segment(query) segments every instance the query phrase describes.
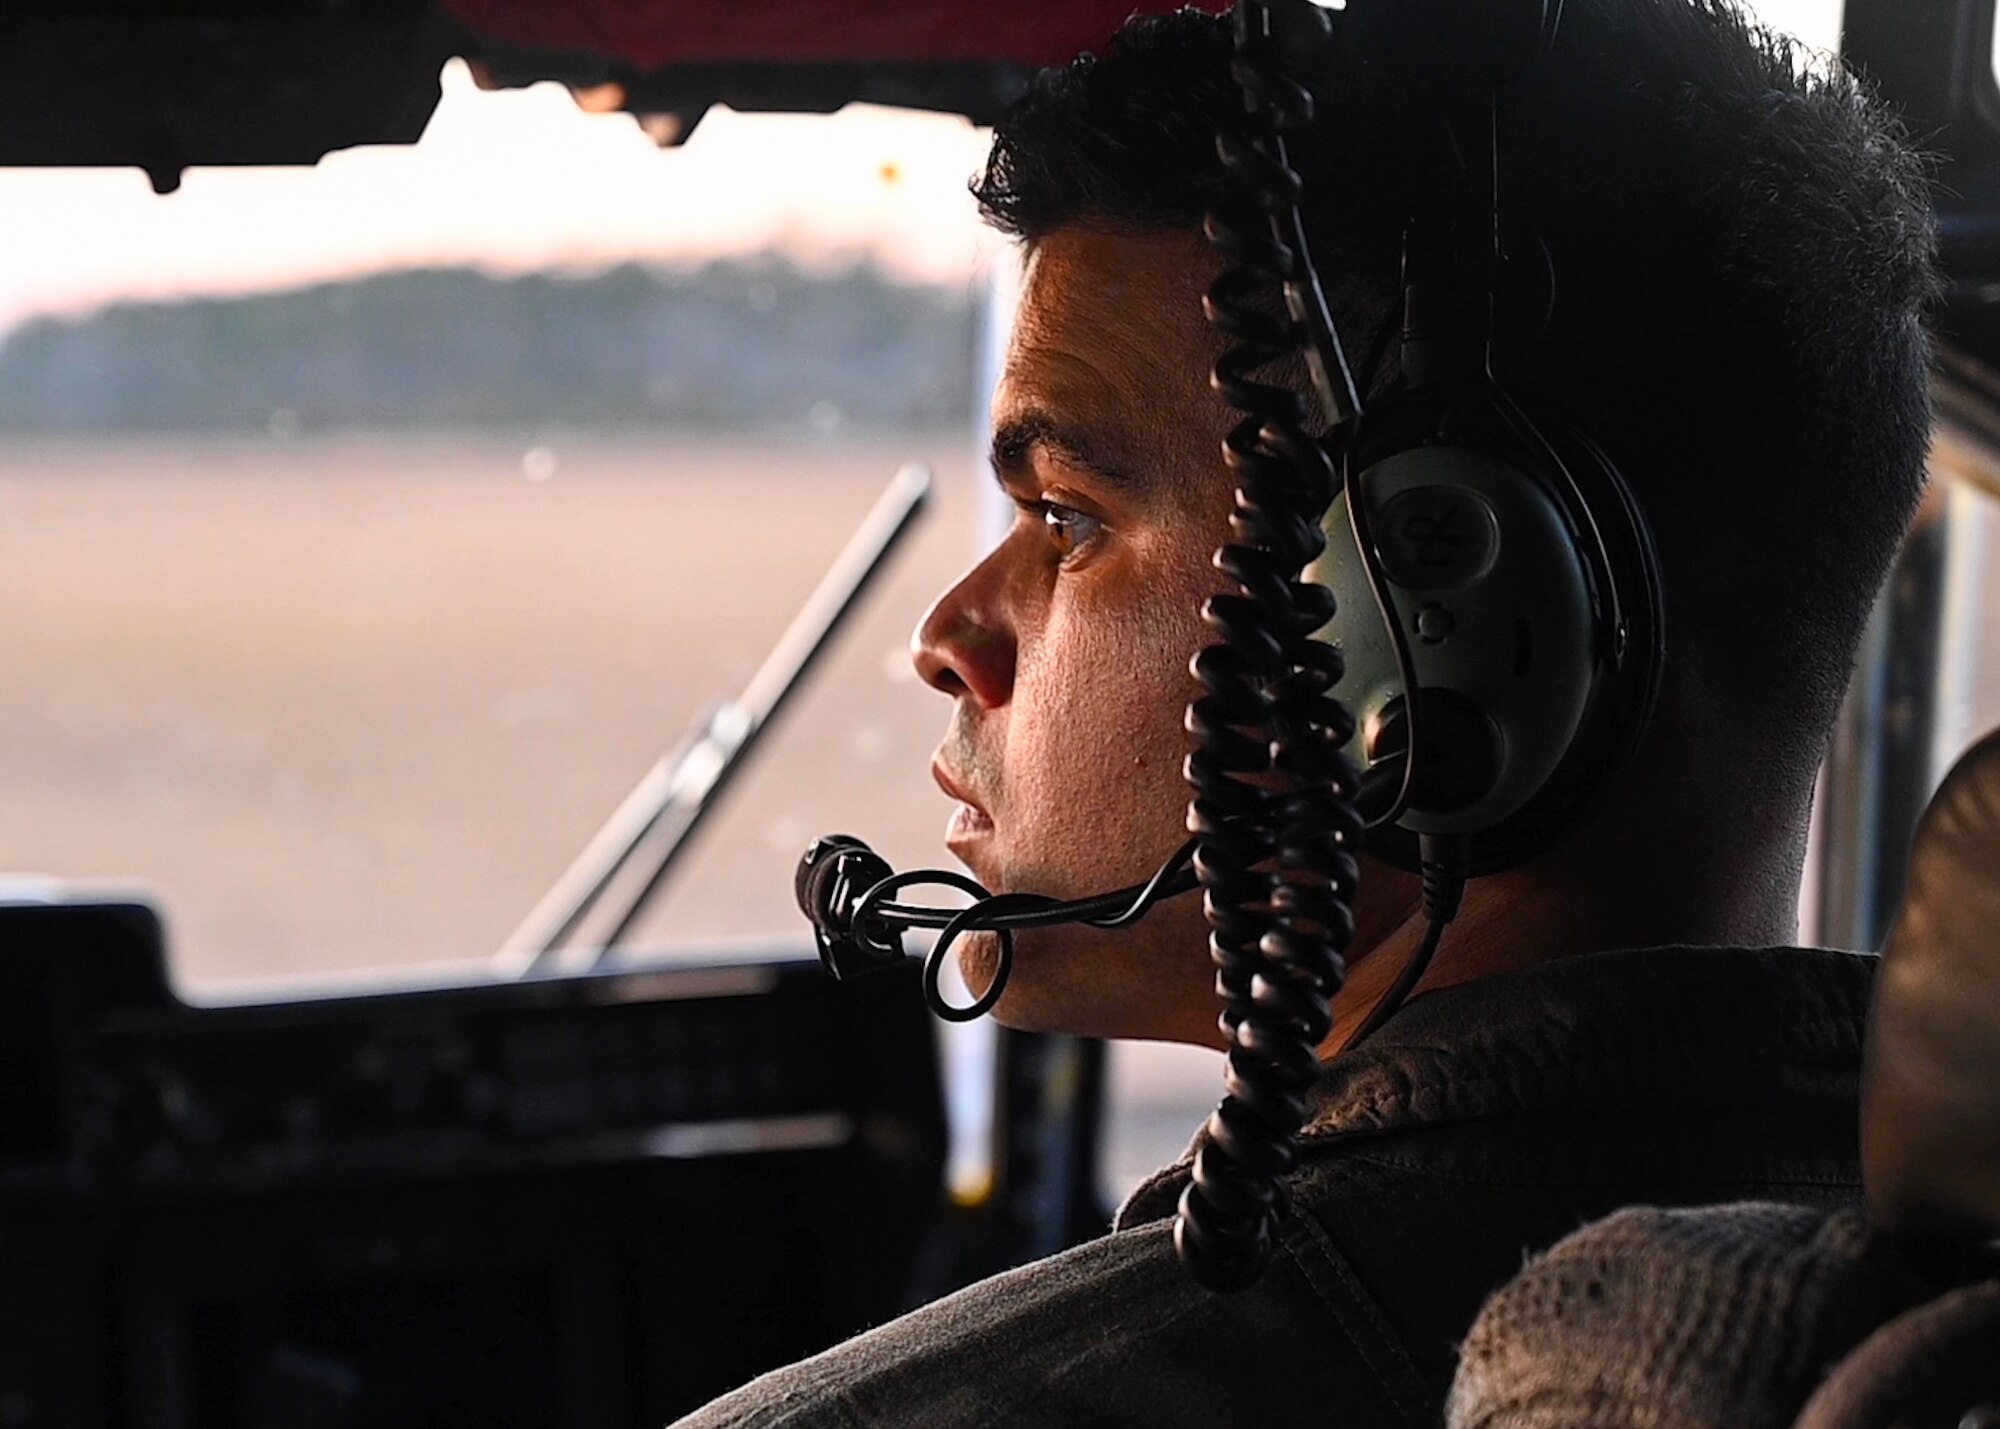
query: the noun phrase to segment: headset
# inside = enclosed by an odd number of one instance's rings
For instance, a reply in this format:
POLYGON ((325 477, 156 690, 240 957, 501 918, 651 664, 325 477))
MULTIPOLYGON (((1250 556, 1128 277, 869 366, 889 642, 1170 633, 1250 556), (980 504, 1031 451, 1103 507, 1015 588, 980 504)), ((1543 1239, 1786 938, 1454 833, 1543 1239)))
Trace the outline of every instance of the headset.
POLYGON ((924 995, 940 1017, 961 1021, 989 1012, 1006 988, 1015 931, 1071 921, 1110 929, 1135 922, 1162 899, 1202 889, 1228 1047, 1224 1096, 1208 1120, 1174 1223, 1175 1250, 1195 1280, 1215 1291, 1241 1290, 1261 1275, 1289 1206, 1285 1187, 1345 968, 1363 852, 1422 875, 1427 936, 1356 1036, 1368 1038, 1413 990, 1454 915, 1466 879, 1518 867, 1563 835, 1635 751, 1657 701, 1665 644, 1659 564, 1641 509, 1607 454, 1587 437, 1517 396, 1494 367, 1495 309, 1503 271, 1504 113, 1555 42, 1562 0, 1350 0, 1336 12, 1305 0, 1236 0, 1232 75, 1244 94, 1243 116, 1216 139, 1236 193, 1204 225, 1224 265, 1203 306, 1227 344, 1212 382, 1240 415, 1223 446, 1237 494, 1230 538, 1214 559, 1233 587, 1202 608, 1212 642, 1191 663, 1202 690, 1187 709, 1190 838, 1147 883, 1076 901, 989 890, 949 870, 897 873, 856 838, 819 839, 800 864, 794 889, 830 975, 849 978, 904 961, 903 931, 937 929, 924 969, 924 995), (1312 262, 1287 145, 1313 122, 1316 86, 1373 85, 1393 103, 1424 182, 1405 224, 1398 381, 1365 403, 1312 262), (969 1006, 947 1004, 938 979, 954 940, 973 929, 997 935, 994 980, 969 1006), (1317 406, 1259 371, 1303 355, 1317 406), (912 887, 955 888, 975 901, 954 910, 898 900, 912 887))

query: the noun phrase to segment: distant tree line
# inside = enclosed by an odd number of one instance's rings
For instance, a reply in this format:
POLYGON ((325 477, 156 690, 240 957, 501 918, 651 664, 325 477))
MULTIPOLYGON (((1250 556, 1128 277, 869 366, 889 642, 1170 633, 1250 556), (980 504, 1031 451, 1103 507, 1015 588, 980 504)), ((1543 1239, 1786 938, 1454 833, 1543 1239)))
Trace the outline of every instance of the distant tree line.
POLYGON ((411 270, 251 297, 118 305, 80 319, 37 318, 0 340, 0 430, 50 433, 259 430, 284 435, 330 429, 441 429, 652 426, 714 430, 906 430, 957 426, 968 419, 973 385, 974 311, 967 291, 898 283, 869 265, 820 274, 766 256, 677 270, 625 265, 590 276, 495 278, 470 269, 411 270))

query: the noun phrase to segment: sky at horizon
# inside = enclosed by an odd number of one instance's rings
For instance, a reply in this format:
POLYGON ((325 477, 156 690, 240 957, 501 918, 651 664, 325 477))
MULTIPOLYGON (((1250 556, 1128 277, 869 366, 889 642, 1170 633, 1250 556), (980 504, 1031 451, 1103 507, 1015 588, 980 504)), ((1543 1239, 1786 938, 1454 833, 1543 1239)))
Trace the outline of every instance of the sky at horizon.
POLYGON ((264 291, 395 268, 469 264, 497 273, 597 269, 628 260, 682 263, 771 249, 807 264, 838 264, 866 255, 897 275, 935 281, 961 280, 997 242, 979 223, 965 185, 984 156, 984 135, 958 117, 857 105, 832 116, 711 112, 680 148, 660 150, 626 113, 585 114, 557 84, 494 92, 478 90, 462 61, 452 61, 441 74, 441 101, 418 145, 357 148, 327 155, 315 168, 191 168, 177 193, 156 196, 142 173, 127 169, 0 169, 0 211, 10 215, 0 247, 0 333, 31 314, 81 312, 112 301, 264 291))
MULTIPOLYGON (((984 159, 985 134, 953 116, 854 105, 834 116, 710 113, 683 147, 660 151, 627 114, 587 114, 553 83, 502 93, 479 90, 462 62, 453 61, 441 75, 442 100, 418 145, 338 151, 313 168, 193 168, 177 193, 159 197, 138 170, 0 169, 0 210, 9 216, 0 249, 0 335, 31 315, 80 313, 113 302, 269 291, 408 266, 472 265, 497 273, 599 269, 621 261, 684 263, 770 249, 812 266, 870 258, 898 276, 941 282, 965 281, 1002 242, 979 222, 965 185, 984 159)), ((1823 49, 1837 45, 1840 0, 1753 0, 1760 18, 1823 49)))

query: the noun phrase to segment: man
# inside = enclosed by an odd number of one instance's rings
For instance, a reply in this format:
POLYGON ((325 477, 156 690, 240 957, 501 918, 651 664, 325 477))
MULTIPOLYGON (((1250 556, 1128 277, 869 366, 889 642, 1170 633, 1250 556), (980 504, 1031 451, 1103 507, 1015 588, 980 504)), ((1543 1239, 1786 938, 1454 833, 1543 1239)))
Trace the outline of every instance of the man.
MULTIPOLYGON (((1233 1297, 1201 1291, 1175 1263, 1167 1230, 1185 1163, 1139 1189, 1106 1238, 970 1290, 717 1402, 693 1425, 1424 1424, 1437 1420, 1459 1340, 1483 1298, 1535 1250, 1620 1204, 1844 1198, 1856 1187, 1854 1086, 1868 969, 1861 958, 1790 948, 1812 785, 1866 613, 1919 494, 1928 428, 1922 310, 1934 283, 1923 169, 1852 79, 1754 30, 1721 0, 1568 0, 1557 53, 1512 102, 1503 202, 1518 263, 1500 293, 1499 356, 1515 390, 1591 431, 1631 481, 1661 547, 1669 649, 1658 713, 1636 758, 1546 855, 1474 883, 1417 994, 1363 1046, 1341 1050, 1410 958, 1424 928, 1416 880, 1371 862, 1278 1254, 1257 1286, 1233 1297)), ((1232 497, 1216 451, 1231 415, 1205 379, 1219 346, 1198 306, 1218 268, 1199 226, 1224 189, 1212 135, 1239 108, 1225 20, 1186 13, 1130 23, 1103 56, 1045 76, 1000 125, 977 198, 1025 247, 1025 292, 994 409, 994 471, 1019 513, 999 547, 936 603, 915 640, 918 670, 955 705, 934 770, 958 806, 947 842, 988 887, 1074 897, 1145 878, 1183 838, 1182 718, 1232 497)), ((1017 1027, 1219 1044, 1200 900, 1183 897, 1117 934, 1070 926, 1021 936, 999 1017, 1017 1027)), ((1394 103, 1361 83, 1324 92, 1317 126, 1292 146, 1306 179, 1305 218, 1339 323, 1358 356, 1396 316, 1401 228, 1425 174, 1401 161, 1394 103)), ((991 973, 993 948, 973 942, 963 957, 974 988, 991 973)), ((1390 343, 1369 387, 1394 383, 1390 343)))

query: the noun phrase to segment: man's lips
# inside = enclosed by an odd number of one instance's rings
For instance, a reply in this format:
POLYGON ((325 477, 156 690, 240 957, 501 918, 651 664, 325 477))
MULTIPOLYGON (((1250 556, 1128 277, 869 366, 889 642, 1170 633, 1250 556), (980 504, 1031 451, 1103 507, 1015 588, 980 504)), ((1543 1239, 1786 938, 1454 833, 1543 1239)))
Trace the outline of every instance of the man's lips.
POLYGON ((932 766, 933 777, 943 792, 958 804, 947 827, 945 843, 957 854, 962 846, 993 833, 993 823, 989 814, 967 793, 941 762, 934 760, 932 766))

